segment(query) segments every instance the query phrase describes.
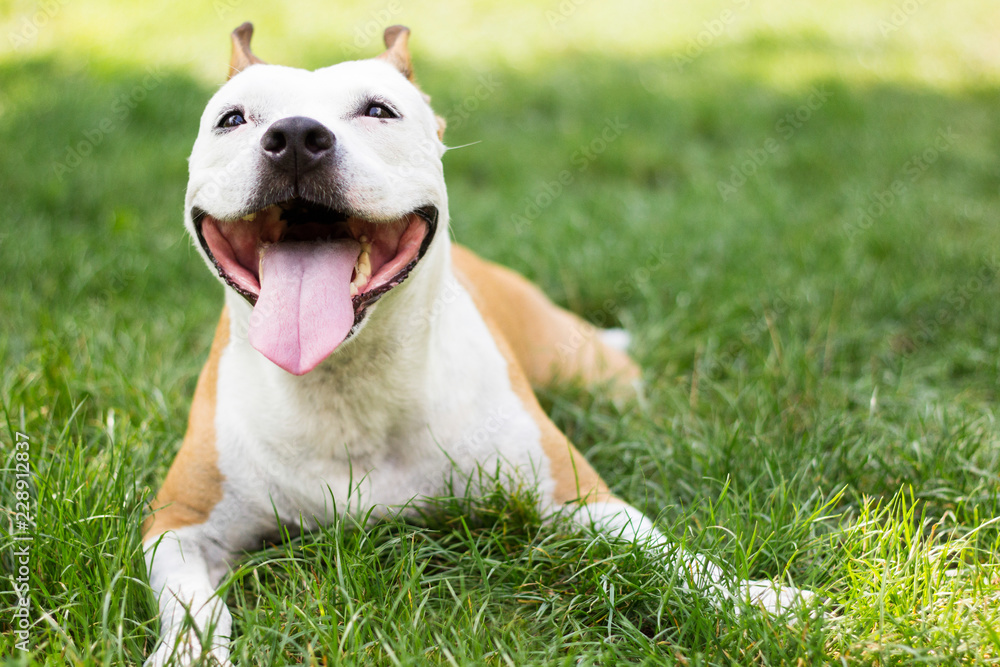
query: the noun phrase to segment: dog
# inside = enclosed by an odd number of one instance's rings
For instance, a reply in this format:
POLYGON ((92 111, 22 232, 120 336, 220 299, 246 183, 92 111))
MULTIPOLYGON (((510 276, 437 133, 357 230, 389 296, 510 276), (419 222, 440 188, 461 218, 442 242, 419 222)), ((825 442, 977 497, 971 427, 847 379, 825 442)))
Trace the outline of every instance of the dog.
POLYGON ((632 396, 642 373, 620 346, 622 336, 600 330, 555 305, 524 278, 450 242, 448 204, 442 166, 444 125, 414 81, 406 27, 392 26, 384 32, 385 51, 373 59, 345 62, 314 71, 266 64, 251 52, 252 25, 245 23, 233 32, 230 77, 206 106, 192 152, 185 206, 185 226, 211 271, 224 284, 225 302, 208 358, 197 382, 185 437, 142 530, 151 588, 157 596, 162 637, 146 665, 187 664, 204 657, 228 665, 231 615, 215 589, 238 555, 278 538, 280 525, 295 532, 317 528, 352 503, 380 515, 413 512, 423 501, 445 493, 457 474, 471 480, 481 466, 533 485, 543 517, 564 511, 583 528, 638 542, 669 555, 667 567, 683 567, 686 581, 714 600, 735 596, 776 613, 812 595, 768 582, 731 582, 716 564, 670 546, 646 516, 617 497, 543 411, 532 390, 568 380, 606 389, 619 398, 632 396))

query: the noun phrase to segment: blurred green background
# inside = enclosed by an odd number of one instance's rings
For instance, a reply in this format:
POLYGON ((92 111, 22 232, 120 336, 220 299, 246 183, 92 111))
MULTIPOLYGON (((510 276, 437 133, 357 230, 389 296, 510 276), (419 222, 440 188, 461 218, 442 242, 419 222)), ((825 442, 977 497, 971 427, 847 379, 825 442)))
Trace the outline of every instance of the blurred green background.
POLYGON ((992 395, 996 377, 993 290, 985 285, 950 299, 985 268, 991 279, 997 236, 997 143, 998 11, 992 3, 758 2, 656 3, 652 2, 260 3, 220 0, 202 5, 56 2, 3 4, 0 22, 0 118, 2 198, 0 260, 6 377, 31 369, 68 374, 70 393, 107 396, 105 369, 131 368, 127 378, 169 390, 180 380, 189 383, 220 293, 195 258, 180 224, 185 162, 203 103, 224 78, 230 29, 247 18, 258 25, 253 47, 268 61, 310 67, 378 53, 383 24, 409 24, 419 80, 450 124, 446 142, 462 147, 446 157, 455 238, 530 275, 562 302, 598 321, 620 322, 637 329, 651 371, 689 372, 699 349, 710 356, 755 326, 763 309, 785 304, 775 326, 806 342, 835 327, 826 368, 878 383, 877 358, 892 370, 914 356, 928 362, 918 373, 935 375, 928 388, 965 387, 992 395), (950 133, 946 149, 914 177, 907 163, 933 147, 940 131, 950 133), (613 286, 645 262, 655 273, 626 291, 613 286), (551 184, 567 169, 574 181, 550 203, 551 184), (883 214, 877 214, 882 192, 894 199, 883 214), (617 124, 610 142, 600 139, 607 123, 617 124), (910 344, 929 325, 928 344, 910 344))
MULTIPOLYGON (((4 450, 19 428, 40 444, 36 471, 83 516, 110 516, 109 533, 133 530, 145 496, 158 486, 183 433, 187 407, 221 301, 221 288, 199 260, 181 226, 186 162, 203 104, 225 78, 231 29, 247 19, 255 23, 254 51, 269 62, 312 68, 378 54, 385 25, 408 24, 418 81, 449 124, 445 162, 454 238, 530 276, 559 302, 598 323, 628 327, 648 382, 652 408, 644 415, 620 415, 600 400, 567 392, 548 392, 544 403, 619 493, 670 522, 691 508, 694 527, 710 522, 704 500, 718 500, 726 479, 733 495, 711 516, 744 535, 767 523, 778 537, 753 574, 778 574, 794 549, 779 534, 806 525, 795 509, 769 514, 772 500, 787 510, 846 489, 837 505, 850 522, 870 498, 885 499, 912 485, 920 510, 958 536, 975 533, 988 563, 997 530, 980 526, 1000 510, 996 414, 1000 360, 1000 282, 1000 5, 994 2, 730 0, 680 3, 649 0, 280 3, 233 0, 193 3, 46 0, 0 3, 0 398, 8 429, 4 450), (109 491, 100 485, 120 474, 129 478, 109 491)), ((801 572, 840 574, 847 563, 832 544, 799 566, 801 572)), ((981 660, 995 654, 996 637, 982 628, 969 649, 981 660)), ((38 575, 46 583, 67 575, 57 550, 38 575)), ((846 579, 826 592, 864 600, 846 579)), ((845 633, 844 645, 865 646, 868 628, 845 633)), ((133 539, 123 567, 137 568, 133 539)), ((806 530, 834 531, 834 521, 806 530)))

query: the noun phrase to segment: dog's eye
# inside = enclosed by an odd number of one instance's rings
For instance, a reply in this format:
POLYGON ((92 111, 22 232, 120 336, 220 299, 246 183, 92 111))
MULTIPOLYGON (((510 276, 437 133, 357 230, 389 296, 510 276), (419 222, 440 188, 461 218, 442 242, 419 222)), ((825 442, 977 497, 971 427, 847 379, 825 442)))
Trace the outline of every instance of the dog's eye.
POLYGON ((218 124, 218 128, 232 128, 246 123, 246 120, 242 112, 238 111, 231 111, 222 117, 218 124))
POLYGON ((398 115, 392 111, 389 107, 382 103, 374 102, 369 104, 365 111, 365 116, 373 118, 385 119, 392 118, 398 118, 398 115))

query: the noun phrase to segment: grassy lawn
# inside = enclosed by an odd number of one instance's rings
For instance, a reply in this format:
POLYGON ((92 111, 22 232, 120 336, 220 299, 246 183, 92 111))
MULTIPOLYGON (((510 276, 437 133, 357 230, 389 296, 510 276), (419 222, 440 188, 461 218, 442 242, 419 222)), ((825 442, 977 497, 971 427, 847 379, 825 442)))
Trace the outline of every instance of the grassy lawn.
POLYGON ((154 606, 142 565, 138 525, 178 446, 222 295, 181 228, 186 162, 202 107, 226 71, 229 30, 247 18, 257 23, 256 53, 270 61, 309 67, 376 54, 383 25, 410 24, 418 79, 449 124, 445 158, 455 239, 526 274, 566 306, 599 323, 629 328, 648 384, 648 406, 620 412, 603 398, 572 388, 543 395, 546 408, 620 495, 657 517, 664 532, 747 576, 791 579, 826 596, 828 615, 788 625, 765 616, 717 609, 678 590, 654 560, 626 546, 612 549, 562 525, 543 529, 527 495, 499 491, 488 499, 446 499, 419 524, 388 521, 362 532, 352 519, 244 559, 225 584, 237 627, 233 654, 239 664, 736 665, 955 665, 1000 663, 1000 429, 996 407, 1000 384, 1000 8, 989 2, 816 2, 721 0, 676 7, 655 0, 437 3, 303 3, 293 8, 233 0, 193 5, 0 2, 0 454, 0 654, 8 665, 139 665, 155 642, 154 606), (16 651, 15 586, 31 590, 29 653, 16 651), (21 529, 13 519, 19 492, 34 520, 21 529), (32 474, 18 477, 18 452, 32 474))

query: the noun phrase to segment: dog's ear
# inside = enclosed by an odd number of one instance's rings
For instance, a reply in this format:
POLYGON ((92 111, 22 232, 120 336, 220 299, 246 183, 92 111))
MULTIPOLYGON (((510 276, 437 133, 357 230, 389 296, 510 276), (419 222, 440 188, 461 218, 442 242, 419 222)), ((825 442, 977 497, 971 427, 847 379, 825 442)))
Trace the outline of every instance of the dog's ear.
POLYGON ((252 52, 250 47, 250 43, 253 33, 253 25, 249 22, 245 22, 234 30, 231 34, 232 49, 228 79, 230 79, 241 71, 254 64, 266 64, 262 60, 256 57, 252 52))
POLYGON ((412 63, 408 47, 408 42, 410 31, 407 27, 400 25, 395 25, 387 28, 384 32, 384 41, 387 49, 376 58, 391 64, 409 80, 414 82, 412 63))
MULTIPOLYGON (((410 31, 407 27, 400 25, 395 25, 387 28, 384 32, 385 51, 376 57, 390 64, 403 74, 410 82, 415 83, 411 58, 408 47, 408 42, 410 31)), ((435 116, 437 121, 439 138, 443 140, 446 123, 445 119, 440 116, 435 116)), ((425 101, 430 105, 430 96, 423 94, 425 101)))

